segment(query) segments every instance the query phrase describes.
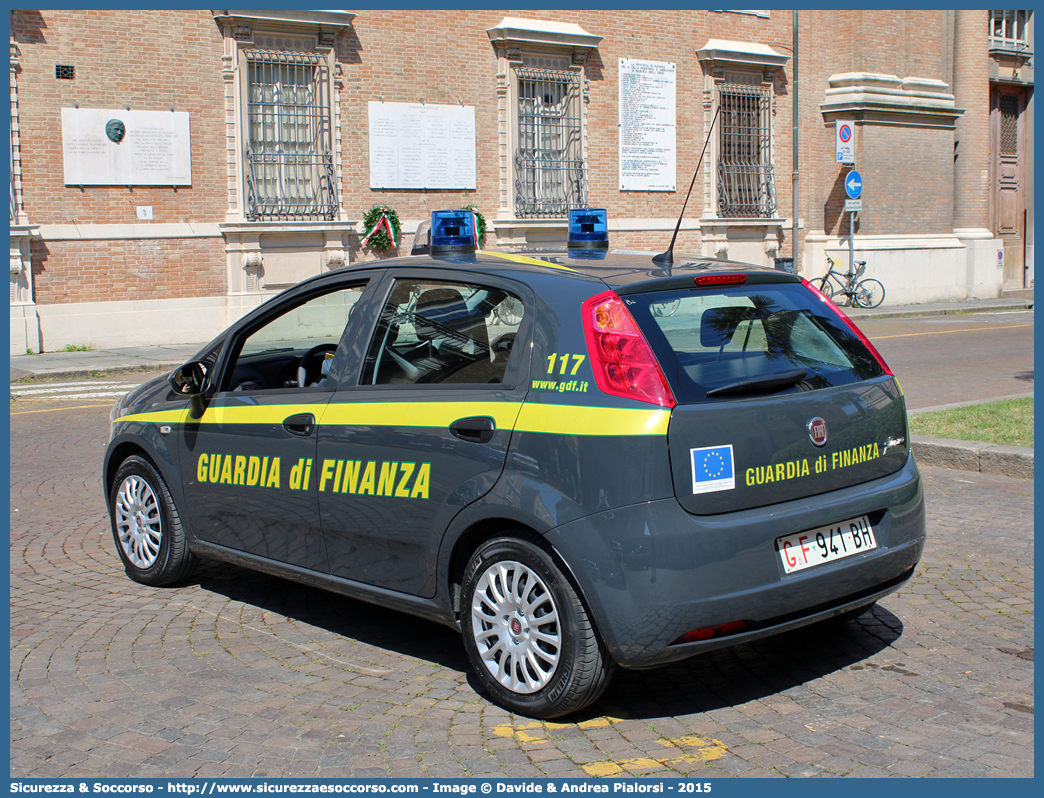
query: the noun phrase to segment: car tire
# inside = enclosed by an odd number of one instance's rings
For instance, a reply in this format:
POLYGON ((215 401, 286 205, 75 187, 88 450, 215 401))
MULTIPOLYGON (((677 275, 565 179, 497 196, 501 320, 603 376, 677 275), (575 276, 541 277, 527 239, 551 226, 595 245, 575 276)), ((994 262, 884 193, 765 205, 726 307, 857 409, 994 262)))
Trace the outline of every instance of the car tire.
POLYGON ((163 479, 153 464, 144 457, 136 455, 127 458, 120 466, 110 488, 110 520, 117 551, 131 579, 152 586, 165 586, 184 580, 195 567, 196 559, 189 549, 186 535, 177 508, 163 479))
POLYGON ((511 711, 534 718, 551 718, 575 712, 596 701, 608 685, 615 668, 574 585, 539 541, 520 530, 516 536, 501 536, 485 542, 472 556, 463 575, 461 621, 465 647, 476 674, 494 700, 511 711))

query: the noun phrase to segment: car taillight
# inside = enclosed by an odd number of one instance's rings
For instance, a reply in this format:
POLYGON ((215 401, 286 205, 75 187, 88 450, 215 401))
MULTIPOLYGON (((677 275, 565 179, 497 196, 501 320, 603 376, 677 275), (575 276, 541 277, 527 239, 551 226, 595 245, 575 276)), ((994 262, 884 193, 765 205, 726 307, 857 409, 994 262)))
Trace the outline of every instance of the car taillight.
POLYGON ((582 307, 585 333, 596 384, 605 393, 673 408, 676 403, 665 377, 649 345, 620 298, 615 292, 609 291, 586 300, 582 307))
POLYGON ((875 347, 849 317, 828 297, 816 288, 806 279, 802 277, 802 284, 824 302, 845 324, 851 331, 868 349, 885 372, 889 375, 894 377, 893 373, 875 347))

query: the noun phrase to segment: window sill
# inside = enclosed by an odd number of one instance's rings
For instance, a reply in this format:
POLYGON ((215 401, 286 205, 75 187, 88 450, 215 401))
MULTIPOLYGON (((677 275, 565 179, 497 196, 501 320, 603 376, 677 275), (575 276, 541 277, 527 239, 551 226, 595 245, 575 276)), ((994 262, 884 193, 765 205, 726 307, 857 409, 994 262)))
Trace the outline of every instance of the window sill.
POLYGON ((357 232, 361 221, 346 220, 342 221, 288 221, 274 220, 272 221, 236 221, 219 223, 218 228, 224 234, 248 233, 248 234, 316 231, 357 232))

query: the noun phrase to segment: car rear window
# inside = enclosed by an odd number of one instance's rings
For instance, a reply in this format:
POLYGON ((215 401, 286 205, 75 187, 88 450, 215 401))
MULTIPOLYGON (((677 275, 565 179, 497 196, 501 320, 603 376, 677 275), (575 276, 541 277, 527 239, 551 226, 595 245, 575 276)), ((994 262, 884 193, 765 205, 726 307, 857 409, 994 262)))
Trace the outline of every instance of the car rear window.
POLYGON ((651 345, 678 400, 688 402, 719 401, 755 395, 816 390, 883 376, 885 370, 863 343, 823 301, 799 283, 776 283, 628 294, 625 302, 651 345))

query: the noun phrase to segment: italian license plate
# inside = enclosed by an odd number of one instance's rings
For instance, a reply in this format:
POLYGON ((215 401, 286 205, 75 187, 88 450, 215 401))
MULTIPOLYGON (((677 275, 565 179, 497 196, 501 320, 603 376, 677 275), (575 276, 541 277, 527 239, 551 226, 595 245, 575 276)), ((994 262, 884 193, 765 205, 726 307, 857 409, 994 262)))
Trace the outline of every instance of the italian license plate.
POLYGON ((781 560, 784 571, 788 574, 878 548, 872 527, 867 516, 857 518, 776 539, 776 548, 781 560))

